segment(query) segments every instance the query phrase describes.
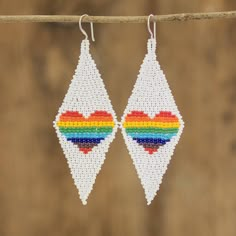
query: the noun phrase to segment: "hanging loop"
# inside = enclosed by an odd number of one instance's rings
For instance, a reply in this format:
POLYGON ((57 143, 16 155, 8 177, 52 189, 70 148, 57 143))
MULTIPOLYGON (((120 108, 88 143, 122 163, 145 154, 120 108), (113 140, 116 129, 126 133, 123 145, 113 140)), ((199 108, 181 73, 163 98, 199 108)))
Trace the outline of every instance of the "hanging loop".
MULTIPOLYGON (((81 15, 81 16, 79 20, 79 27, 81 31, 85 37, 85 39, 88 39, 88 36, 86 32, 82 27, 82 21, 83 17, 88 16, 88 14, 85 14, 81 15)), ((94 34, 93 26, 93 22, 90 22, 91 32, 91 36, 93 43, 95 41, 94 34)))
POLYGON ((151 13, 148 17, 147 24, 148 30, 151 36, 151 38, 157 39, 156 38, 156 23, 154 20, 153 25, 153 33, 150 26, 150 23, 151 17, 155 16, 152 14, 151 13))

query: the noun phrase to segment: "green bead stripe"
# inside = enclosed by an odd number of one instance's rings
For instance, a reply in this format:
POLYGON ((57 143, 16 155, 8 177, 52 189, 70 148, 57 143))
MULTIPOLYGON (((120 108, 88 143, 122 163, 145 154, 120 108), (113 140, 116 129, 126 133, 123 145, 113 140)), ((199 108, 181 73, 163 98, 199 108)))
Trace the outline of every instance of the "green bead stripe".
POLYGON ((136 133, 134 132, 143 133, 163 133, 161 132, 166 133, 176 133, 178 132, 178 128, 159 128, 151 127, 145 128, 141 128, 135 127, 137 128, 126 128, 126 132, 129 133, 136 133))
POLYGON ((60 127, 59 130, 63 133, 91 133, 89 132, 94 133, 111 133, 113 129, 113 127, 107 126, 105 127, 92 127, 80 128, 74 127, 76 128, 68 127, 60 127))

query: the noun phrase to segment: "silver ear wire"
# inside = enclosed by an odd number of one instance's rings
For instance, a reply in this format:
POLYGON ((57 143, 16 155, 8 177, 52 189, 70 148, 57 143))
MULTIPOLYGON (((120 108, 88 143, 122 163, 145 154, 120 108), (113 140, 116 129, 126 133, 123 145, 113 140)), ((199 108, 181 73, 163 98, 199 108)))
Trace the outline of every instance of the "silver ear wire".
POLYGON ((156 38, 156 23, 154 20, 153 25, 153 33, 150 26, 150 21, 151 17, 155 16, 152 14, 151 13, 148 17, 147 24, 148 30, 151 36, 151 38, 157 39, 156 38))
MULTIPOLYGON (((79 27, 81 31, 85 37, 85 39, 88 39, 88 36, 86 32, 82 27, 82 21, 83 17, 88 16, 87 14, 83 14, 83 16, 82 14, 79 20, 79 27)), ((91 32, 91 36, 93 43, 95 41, 94 34, 93 26, 93 22, 90 22, 91 32)))

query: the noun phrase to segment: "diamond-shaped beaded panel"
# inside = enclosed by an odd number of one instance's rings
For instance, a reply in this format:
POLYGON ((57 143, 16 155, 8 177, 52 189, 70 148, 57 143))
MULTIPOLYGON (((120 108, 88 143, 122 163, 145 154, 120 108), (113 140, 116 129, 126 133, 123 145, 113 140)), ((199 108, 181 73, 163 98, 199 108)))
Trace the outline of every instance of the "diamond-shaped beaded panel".
POLYGON ((180 114, 164 74, 156 58, 156 40, 152 38, 148 40, 147 47, 148 51, 141 66, 138 77, 129 100, 122 119, 122 132, 130 154, 145 192, 147 203, 150 204, 159 189, 163 176, 167 169, 167 167, 184 127, 184 123, 180 114))
POLYGON ((96 177, 100 170, 103 163, 110 144, 114 138, 117 128, 117 119, 106 90, 105 87, 95 63, 89 51, 89 41, 85 39, 81 44, 81 52, 78 64, 74 75, 66 95, 56 117, 54 124, 55 129, 70 169, 73 178, 83 204, 87 204, 87 199, 93 187, 96 177))

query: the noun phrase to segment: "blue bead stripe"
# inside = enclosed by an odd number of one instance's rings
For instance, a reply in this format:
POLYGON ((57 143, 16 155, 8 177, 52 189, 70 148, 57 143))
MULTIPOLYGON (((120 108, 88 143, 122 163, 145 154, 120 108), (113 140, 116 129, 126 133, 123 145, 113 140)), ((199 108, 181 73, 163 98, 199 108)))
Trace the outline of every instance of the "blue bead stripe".
POLYGON ((170 139, 164 139, 156 138, 158 139, 150 138, 133 138, 134 141, 135 139, 138 143, 142 144, 144 143, 148 143, 159 144, 157 143, 163 144, 167 144, 165 143, 170 141, 170 139))
POLYGON ((72 141, 74 143, 96 143, 98 144, 102 141, 100 140, 104 140, 104 138, 67 138, 68 141, 72 141))
POLYGON ((171 139, 174 135, 175 137, 176 133, 168 133, 164 134, 160 133, 129 133, 127 134, 133 138, 146 138, 144 139, 148 138, 163 139, 171 139))
POLYGON ((64 136, 67 138, 105 138, 110 134, 112 133, 110 132, 106 132, 108 133, 64 133, 64 136))

